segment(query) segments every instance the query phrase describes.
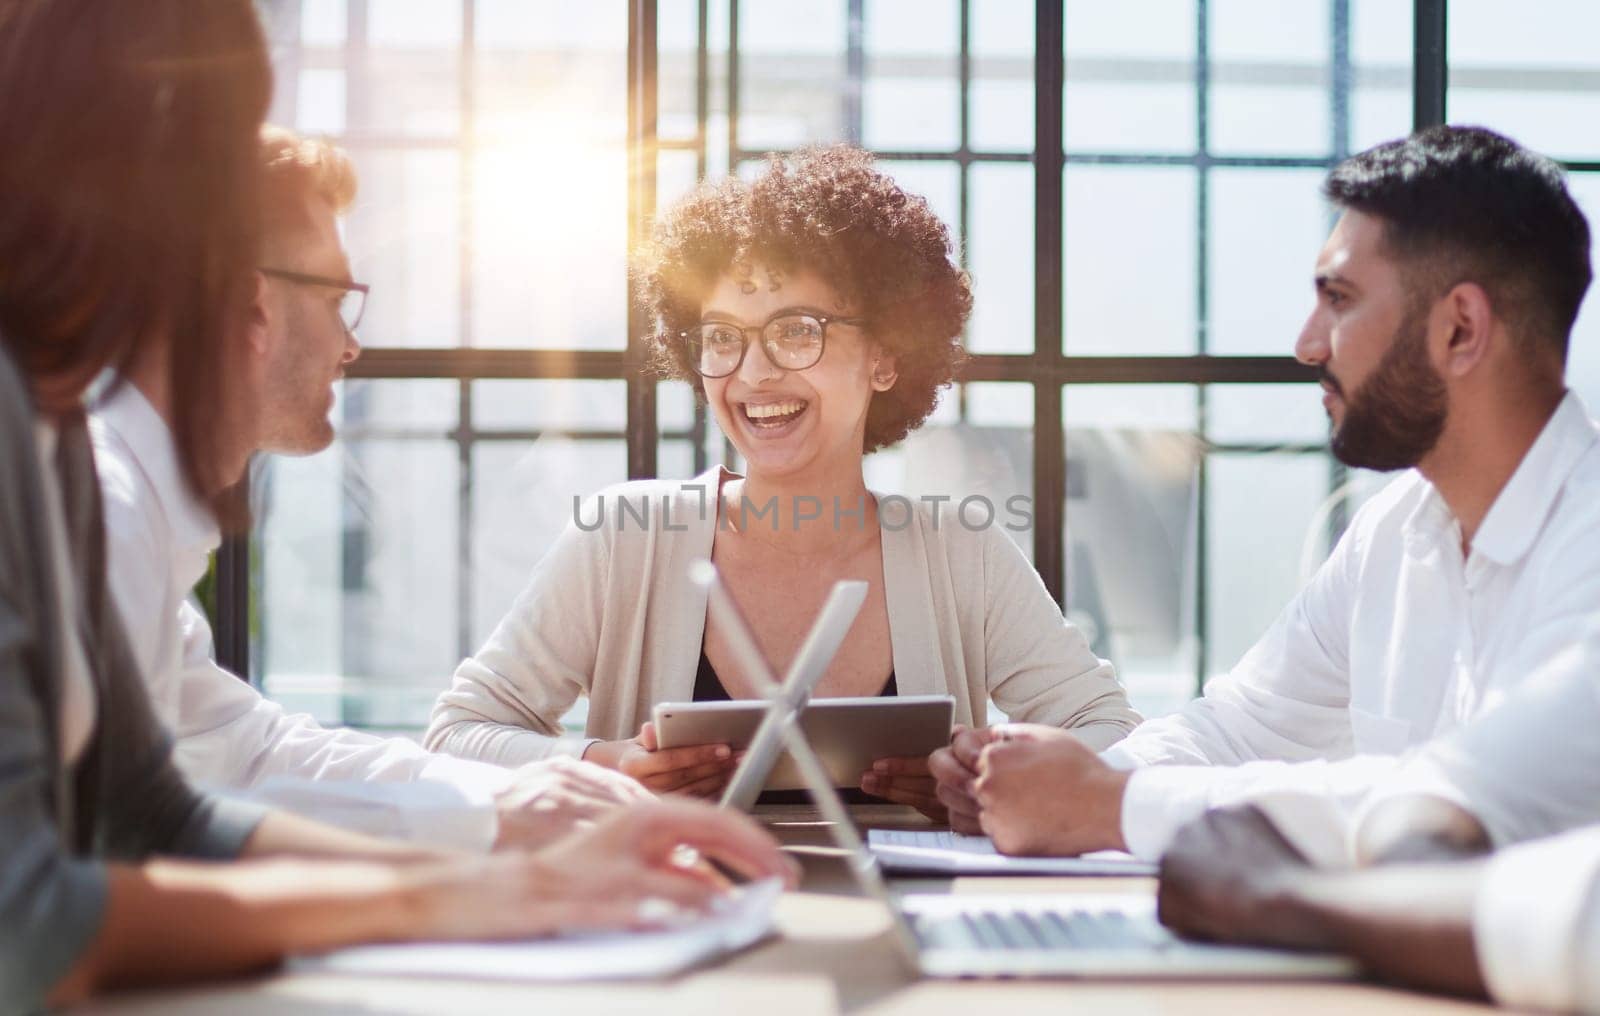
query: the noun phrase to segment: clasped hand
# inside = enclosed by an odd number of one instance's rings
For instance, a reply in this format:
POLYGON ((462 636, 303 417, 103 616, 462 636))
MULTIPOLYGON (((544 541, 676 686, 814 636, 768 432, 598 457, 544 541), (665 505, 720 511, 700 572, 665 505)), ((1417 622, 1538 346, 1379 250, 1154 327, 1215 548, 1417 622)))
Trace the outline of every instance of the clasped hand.
POLYGON ((1126 849, 1121 834, 1121 800, 1128 776, 1106 765, 1095 752, 1067 731, 1039 724, 1009 724, 986 728, 956 726, 951 745, 932 754, 928 766, 937 783, 936 798, 948 809, 951 827, 958 833, 989 836, 1001 852, 1016 855, 1070 856, 1101 849, 1126 849))

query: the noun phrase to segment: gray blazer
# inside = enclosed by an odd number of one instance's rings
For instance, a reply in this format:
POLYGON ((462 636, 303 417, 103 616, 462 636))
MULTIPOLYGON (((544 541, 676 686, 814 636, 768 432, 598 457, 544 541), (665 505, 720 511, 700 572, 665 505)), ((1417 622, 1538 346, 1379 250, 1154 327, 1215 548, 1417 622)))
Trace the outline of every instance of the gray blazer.
POLYGON ((36 446, 32 400, 0 335, 0 1013, 33 1011, 94 939, 101 925, 107 889, 105 863, 165 855, 222 858, 236 855, 264 813, 260 808, 205 797, 188 786, 170 761, 171 740, 157 724, 106 589, 101 511, 91 447, 81 417, 60 427, 58 466, 74 575, 80 591, 80 616, 70 620, 81 629, 97 698, 97 726, 81 760, 70 770, 61 764, 58 737, 60 625, 48 527, 36 446))

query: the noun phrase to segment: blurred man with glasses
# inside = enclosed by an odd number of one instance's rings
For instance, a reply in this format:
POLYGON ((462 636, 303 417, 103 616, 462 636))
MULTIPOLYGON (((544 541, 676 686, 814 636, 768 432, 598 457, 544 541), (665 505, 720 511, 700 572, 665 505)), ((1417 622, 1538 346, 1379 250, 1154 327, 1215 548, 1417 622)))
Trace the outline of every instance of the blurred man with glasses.
MULTIPOLYGON (((108 393, 94 412, 92 430, 105 504, 110 584, 159 715, 176 736, 175 759, 192 780, 215 788, 243 791, 289 810, 368 833, 468 848, 535 847, 590 822, 604 810, 651 795, 627 776, 565 758, 512 770, 428 753, 408 740, 322 727, 306 716, 291 715, 213 661, 210 625, 188 597, 220 540, 214 516, 187 493, 179 472, 169 423, 173 402, 163 383, 165 368, 152 357, 128 370, 129 382, 108 393)), ((269 126, 263 133, 262 243, 255 297, 243 324, 254 405, 255 432, 236 436, 238 476, 256 451, 305 456, 331 444, 334 386, 361 350, 355 336, 369 288, 353 280, 336 222, 355 197, 356 179, 348 159, 333 146, 269 126)))

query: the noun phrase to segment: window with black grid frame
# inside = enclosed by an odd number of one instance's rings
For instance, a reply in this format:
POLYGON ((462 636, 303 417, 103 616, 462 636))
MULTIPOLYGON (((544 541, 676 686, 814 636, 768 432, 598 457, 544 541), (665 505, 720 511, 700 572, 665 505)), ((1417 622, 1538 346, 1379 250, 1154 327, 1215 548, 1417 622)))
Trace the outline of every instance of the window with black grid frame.
MULTIPOLYGON (((1136 704, 1152 714, 1172 709, 1245 650, 1325 553, 1351 511, 1384 478, 1345 474, 1325 454, 1322 407, 1289 353, 1311 300, 1310 266, 1331 222, 1317 184, 1338 157, 1409 129, 1416 113, 1413 55, 1444 5, 1363 0, 1143 0, 1122 4, 1012 0, 665 0, 580 6, 548 0, 281 0, 266 4, 280 77, 273 118, 338 140, 356 159, 363 191, 345 230, 358 275, 375 286, 359 360, 341 394, 339 444, 310 460, 275 460, 257 470, 250 670, 270 693, 332 722, 417 727, 459 658, 481 643, 582 496, 633 475, 688 476, 735 455, 682 384, 645 381, 636 371, 642 321, 629 302, 625 252, 653 213, 706 177, 758 171, 764 153, 841 140, 863 145, 947 221, 975 285, 970 372, 910 441, 868 459, 868 484, 882 492, 1029 497, 1034 527, 1016 536, 1051 590, 1123 673, 1136 704)), ((1595 67, 1544 66, 1534 46, 1523 69, 1452 67, 1453 89, 1496 83, 1508 94, 1566 79, 1573 102, 1596 101, 1595 67)), ((1467 49, 1492 9, 1452 2, 1450 52, 1467 49)), ((1577 385, 1600 374, 1588 352, 1577 385)))

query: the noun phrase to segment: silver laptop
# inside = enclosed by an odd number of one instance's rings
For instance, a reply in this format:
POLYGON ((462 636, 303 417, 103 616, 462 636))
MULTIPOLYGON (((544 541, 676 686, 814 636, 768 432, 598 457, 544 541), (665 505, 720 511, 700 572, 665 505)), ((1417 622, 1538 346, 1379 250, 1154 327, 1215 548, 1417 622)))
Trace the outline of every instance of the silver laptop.
POLYGON ((749 628, 708 561, 694 566, 694 580, 708 589, 708 603, 748 681, 771 703, 765 719, 723 798, 724 807, 749 807, 783 749, 787 749, 856 880, 868 895, 884 903, 892 916, 896 944, 912 968, 933 977, 1045 977, 1328 979, 1354 977, 1356 964, 1339 956, 1193 943, 1178 938, 1156 920, 1154 896, 1099 893, 988 895, 892 894, 821 764, 802 733, 796 717, 861 605, 865 583, 838 583, 782 687, 775 682, 771 666, 758 649, 749 628), (824 651, 827 658, 807 659, 808 651, 824 651))

